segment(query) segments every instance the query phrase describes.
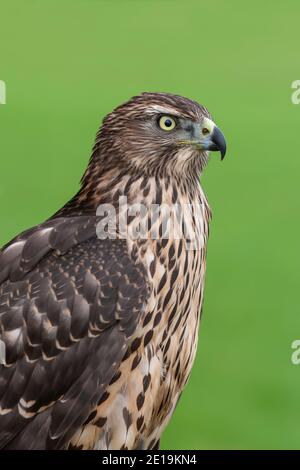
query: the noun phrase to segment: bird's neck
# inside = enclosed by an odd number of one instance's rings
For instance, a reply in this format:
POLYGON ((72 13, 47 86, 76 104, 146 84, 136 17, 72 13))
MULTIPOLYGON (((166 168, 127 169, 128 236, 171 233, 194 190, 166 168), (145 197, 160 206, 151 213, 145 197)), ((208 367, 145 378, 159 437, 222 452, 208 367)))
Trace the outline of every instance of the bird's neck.
POLYGON ((199 178, 195 175, 191 177, 187 177, 178 174, 155 176, 132 174, 123 170, 111 169, 96 178, 91 174, 89 178, 83 179, 83 183, 80 190, 55 216, 62 216, 85 214, 95 214, 100 205, 107 204, 112 204, 117 210, 120 200, 126 198, 128 204, 142 204, 148 207, 154 204, 160 205, 165 204, 172 205, 180 203, 206 203, 205 197, 200 185, 199 178))
MULTIPOLYGON (((115 218, 112 228, 112 239, 121 238, 127 240, 129 251, 140 259, 145 265, 149 264, 155 253, 167 261, 170 247, 172 243, 178 249, 198 251, 205 247, 208 235, 208 228, 211 215, 207 201, 198 180, 190 181, 175 176, 161 177, 149 177, 127 174, 121 175, 113 172, 98 180, 97 185, 85 185, 82 189, 55 217, 64 216, 87 215, 105 217, 110 207, 114 213, 115 218)), ((103 235, 107 236, 107 224, 97 224, 97 236, 102 237, 98 230, 103 228, 103 235)))

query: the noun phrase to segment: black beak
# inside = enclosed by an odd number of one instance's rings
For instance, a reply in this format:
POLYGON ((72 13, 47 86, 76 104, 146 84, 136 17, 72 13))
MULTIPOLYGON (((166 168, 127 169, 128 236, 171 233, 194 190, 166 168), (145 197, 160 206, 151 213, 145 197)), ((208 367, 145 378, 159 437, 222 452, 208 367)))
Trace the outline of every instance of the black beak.
POLYGON ((208 147, 208 150, 215 151, 220 151, 221 155, 221 160, 223 160, 225 156, 226 152, 226 142, 225 138, 223 134, 218 127, 214 127, 213 131, 210 138, 210 143, 208 147))

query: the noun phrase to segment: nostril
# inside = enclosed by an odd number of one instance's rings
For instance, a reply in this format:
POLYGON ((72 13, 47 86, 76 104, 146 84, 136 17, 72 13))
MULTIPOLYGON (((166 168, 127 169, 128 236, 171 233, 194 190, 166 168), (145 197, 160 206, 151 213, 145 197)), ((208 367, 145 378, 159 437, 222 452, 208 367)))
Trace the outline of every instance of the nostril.
POLYGON ((203 135, 205 135, 209 134, 209 129, 205 128, 203 128, 202 131, 203 135))

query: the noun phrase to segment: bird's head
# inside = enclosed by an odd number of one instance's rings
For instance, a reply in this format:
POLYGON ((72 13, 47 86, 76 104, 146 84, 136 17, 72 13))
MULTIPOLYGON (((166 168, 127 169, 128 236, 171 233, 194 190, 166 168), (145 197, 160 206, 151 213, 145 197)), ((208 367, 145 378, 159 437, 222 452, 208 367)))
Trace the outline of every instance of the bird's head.
POLYGON ((115 165, 123 165, 134 168, 140 171, 152 172, 174 170, 181 172, 194 165, 201 170, 207 161, 209 151, 220 151, 223 160, 226 150, 226 142, 222 133, 212 120, 208 110, 196 102, 180 96, 164 93, 144 93, 131 99, 126 103, 118 107, 104 119, 103 124, 98 134, 95 147, 106 159, 109 155, 115 165))
POLYGON ((215 124, 206 108, 194 101, 177 95, 162 93, 145 93, 134 97, 127 102, 121 105, 105 117, 97 135, 90 163, 81 181, 85 192, 89 194, 102 178, 118 179, 118 175, 131 175, 135 178, 143 176, 174 176, 183 181, 187 178, 196 182, 208 159, 209 151, 219 151, 223 160, 226 150, 226 144, 224 136, 215 124))
POLYGON ((199 176, 207 162, 209 151, 220 151, 222 160, 226 152, 226 144, 224 136, 215 124, 206 108, 194 101, 180 96, 166 93, 142 93, 119 106, 104 118, 102 125, 98 131, 90 162, 82 178, 80 191, 63 210, 71 212, 74 206, 94 207, 101 201, 109 202, 121 192, 127 193, 131 191, 130 182, 142 179, 146 185, 149 177, 162 178, 168 182, 171 178, 175 178, 177 184, 189 189, 193 192, 194 185, 199 185, 199 176))

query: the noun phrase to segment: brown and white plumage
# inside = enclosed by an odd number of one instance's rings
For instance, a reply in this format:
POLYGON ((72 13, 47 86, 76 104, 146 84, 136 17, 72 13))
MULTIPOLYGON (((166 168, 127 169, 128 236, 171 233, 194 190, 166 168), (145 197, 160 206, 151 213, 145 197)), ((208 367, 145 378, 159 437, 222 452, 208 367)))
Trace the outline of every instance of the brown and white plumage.
MULTIPOLYGON (((206 247, 210 210, 199 182, 199 176, 207 161, 207 149, 225 151, 225 142, 219 130, 214 126, 206 109, 191 100, 170 94, 144 93, 113 111, 105 120, 97 136, 91 159, 78 194, 48 221, 22 234, 0 251, 0 317, 1 339, 6 345, 5 364, 0 365, 0 449, 50 449, 71 448, 90 449, 153 448, 157 446, 162 432, 172 414, 189 375, 195 356, 204 285, 206 247), (106 203, 114 204, 118 212, 118 198, 125 195, 129 204, 142 203, 150 210, 151 204, 194 204, 197 208, 188 222, 196 236, 197 247, 191 250, 186 238, 163 237, 161 216, 152 222, 146 239, 122 238, 117 231, 116 239, 98 239, 96 232, 98 205, 106 203), (167 132, 158 127, 157 119, 163 115, 172 116, 177 125, 174 131, 167 132), (158 233, 158 239, 150 237, 150 228, 158 233)), ((128 218, 131 229, 140 222, 138 217, 128 218)))

